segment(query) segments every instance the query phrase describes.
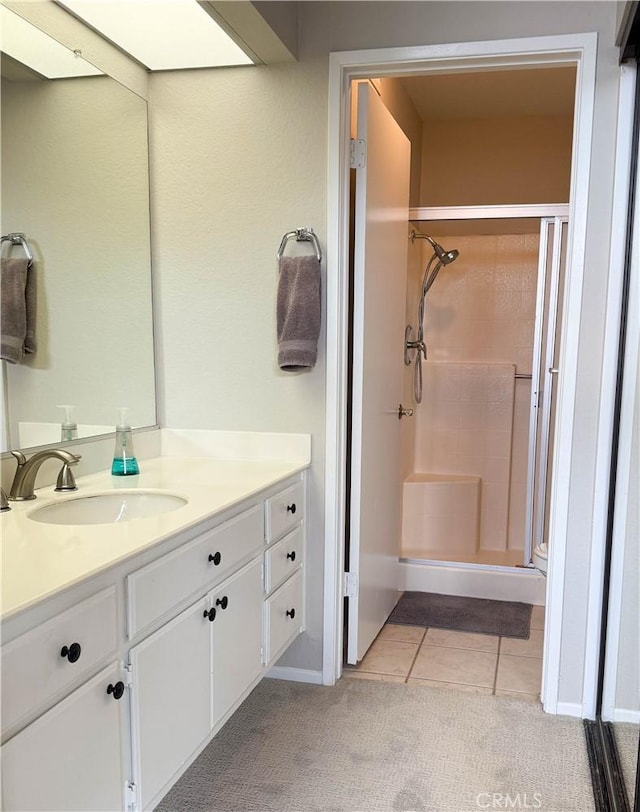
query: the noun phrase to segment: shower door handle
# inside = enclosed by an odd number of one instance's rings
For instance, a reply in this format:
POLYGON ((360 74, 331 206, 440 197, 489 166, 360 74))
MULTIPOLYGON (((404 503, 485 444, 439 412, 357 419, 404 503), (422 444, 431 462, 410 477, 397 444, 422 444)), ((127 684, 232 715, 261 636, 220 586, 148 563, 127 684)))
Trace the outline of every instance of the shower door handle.
POLYGON ((397 409, 398 419, 400 419, 404 416, 413 416, 414 410, 411 408, 406 409, 401 405, 403 404, 399 404, 398 411, 397 409))

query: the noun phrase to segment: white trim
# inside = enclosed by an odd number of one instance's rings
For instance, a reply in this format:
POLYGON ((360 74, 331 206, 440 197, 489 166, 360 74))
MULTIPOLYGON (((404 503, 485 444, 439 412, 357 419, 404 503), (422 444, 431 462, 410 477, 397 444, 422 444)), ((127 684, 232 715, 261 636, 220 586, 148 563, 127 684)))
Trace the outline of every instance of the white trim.
POLYGON ((559 382, 558 415, 554 461, 556 474, 551 503, 551 536, 547 601, 549 612, 545 642, 543 689, 547 697, 546 710, 557 713, 563 608, 569 487, 582 289, 592 137, 597 33, 567 35, 330 53, 329 80, 328 185, 327 214, 327 265, 334 270, 327 279, 327 368, 325 514, 326 527, 324 593, 323 674, 324 684, 332 684, 341 673, 343 604, 341 588, 344 556, 346 396, 348 225, 348 83, 353 79, 397 74, 451 73, 462 70, 496 67, 577 64, 575 131, 571 176, 570 235, 567 259, 567 284, 563 314, 564 331, 562 353, 563 380, 559 382))
POLYGON ((323 672, 319 670, 299 669, 300 668, 281 666, 273 666, 265 675, 266 678, 303 683, 323 685, 323 672))
MULTIPOLYGON (((564 623, 564 589, 566 574, 566 542, 568 531, 573 435, 582 298, 582 282, 587 234, 587 221, 594 107, 597 35, 584 35, 584 43, 577 66, 576 83, 576 102, 572 159, 569 228, 562 316, 561 350, 558 367, 563 370, 558 382, 552 471, 553 475, 549 521, 549 557, 546 604, 547 608, 543 662, 542 696, 544 710, 550 713, 560 713, 558 701, 562 635, 564 623)), ((594 500, 603 497, 594 492, 594 500)))
POLYGON ((548 217, 569 217, 569 204, 561 204, 502 205, 465 206, 455 207, 422 207, 409 209, 409 217, 410 221, 419 220, 450 220, 522 218, 533 218, 538 219, 548 217))
POLYGON ((582 718, 582 705, 579 703, 562 702, 558 701, 556 704, 555 714, 561 715, 582 718))
POLYGON ((415 563, 407 561, 400 561, 400 590, 424 592, 530 603, 534 605, 544 605, 545 593, 545 578, 537 569, 481 566, 465 566, 456 562, 443 567, 443 562, 433 562, 415 563))
MULTIPOLYGON (((610 252, 601 392, 614 393, 616 384, 623 275, 626 242, 623 238, 627 226, 632 148, 636 65, 623 65, 621 69, 618 105, 616 155, 611 232, 613 236, 610 252)), ((604 498, 594 500, 592 524, 591 561, 589 579, 587 629, 585 644, 585 676, 583 686, 583 707, 586 718, 595 718, 604 572, 604 555, 608 508, 608 496, 615 397, 602 398, 598 424, 596 460, 596 493, 605 494, 604 498)), ((621 590, 624 553, 624 533, 613 544, 610 579, 609 612, 610 621, 607 630, 607 652, 603 701, 603 715, 613 710, 615 696, 615 679, 611 669, 617 669, 619 636, 619 619, 621 615, 621 590)), ((623 436, 621 425, 620 444, 620 458, 629 457, 632 435, 623 436)))
POLYGON ((618 708, 613 710, 613 717, 610 721, 616 722, 629 723, 638 725, 640 722, 640 710, 634 710, 618 708))

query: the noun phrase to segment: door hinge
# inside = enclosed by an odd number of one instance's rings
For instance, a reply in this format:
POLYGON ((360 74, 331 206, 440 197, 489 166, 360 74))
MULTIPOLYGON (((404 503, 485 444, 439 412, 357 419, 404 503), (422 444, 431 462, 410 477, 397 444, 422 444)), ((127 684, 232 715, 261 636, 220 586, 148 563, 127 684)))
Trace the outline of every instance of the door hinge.
POLYGON ((366 142, 362 139, 351 139, 350 144, 350 164, 351 168, 364 168, 366 165, 366 142))
POLYGON ((354 598, 358 596, 358 591, 359 587, 358 580, 358 575, 354 573, 346 572, 344 573, 343 592, 344 597, 354 598))
POLYGON ((125 785, 125 804, 127 809, 133 810, 137 809, 137 788, 135 783, 127 781, 125 785))
POLYGON ((124 682, 127 687, 131 687, 133 684, 133 667, 130 663, 129 665, 124 666, 124 678, 125 676, 124 682))

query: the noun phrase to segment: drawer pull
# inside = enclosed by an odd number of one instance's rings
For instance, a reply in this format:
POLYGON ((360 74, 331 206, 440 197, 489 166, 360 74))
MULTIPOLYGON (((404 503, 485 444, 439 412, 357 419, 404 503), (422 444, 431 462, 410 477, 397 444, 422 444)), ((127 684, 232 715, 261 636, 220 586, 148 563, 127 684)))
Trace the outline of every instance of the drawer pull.
POLYGON ((286 507, 287 512, 291 512, 291 514, 295 514, 296 512, 296 504, 295 502, 290 505, 287 505, 287 509, 286 507))
POLYGON ((223 598, 218 598, 216 601, 216 605, 221 607, 222 610, 226 610, 226 609, 228 605, 228 597, 226 596, 221 597, 223 598))
POLYGON ((290 609, 292 610, 287 610, 286 612, 286 616, 290 617, 292 619, 296 618, 295 617, 295 608, 290 609))
POLYGON ((123 681, 118 681, 115 685, 109 684, 107 688, 107 694, 112 694, 115 700, 119 700, 123 696, 125 688, 123 681))
POLYGON ((215 620, 216 614, 216 609, 214 608, 209 609, 211 610, 204 610, 203 615, 203 617, 208 619, 211 623, 215 620))
POLYGON ((60 656, 64 658, 66 657, 70 663, 74 663, 80 658, 81 652, 81 647, 79 643, 75 642, 69 646, 65 646, 61 649, 60 656))
POLYGON ((218 550, 215 554, 209 554, 208 559, 208 561, 213 563, 216 567, 217 566, 221 563, 221 558, 222 558, 221 554, 218 550))
POLYGON ((294 562, 296 558, 296 553, 297 552, 293 551, 289 553, 287 553, 286 558, 291 560, 291 562, 294 562))

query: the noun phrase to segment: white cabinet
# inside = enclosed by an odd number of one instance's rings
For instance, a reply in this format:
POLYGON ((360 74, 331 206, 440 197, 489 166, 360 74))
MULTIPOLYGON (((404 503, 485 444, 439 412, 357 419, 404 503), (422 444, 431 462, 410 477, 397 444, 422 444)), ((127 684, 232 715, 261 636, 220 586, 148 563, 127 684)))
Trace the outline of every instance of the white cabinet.
POLYGON ((123 808, 125 784, 123 745, 126 700, 122 670, 116 663, 105 669, 3 745, 1 752, 2 764, 2 807, 9 812, 24 810, 40 810, 68 812, 72 810, 115 810, 123 808))
POLYGON ((46 707, 50 701, 65 695, 115 655, 118 645, 116 588, 110 587, 39 625, 29 632, 2 646, 1 652, 2 704, 2 723, 4 736, 10 735, 23 719, 46 707))
POLYGON ((207 737, 212 727, 211 702, 211 624, 208 619, 206 601, 204 597, 130 651, 132 681, 131 698, 136 784, 143 809, 147 806, 207 737))
POLYGON ((231 578, 210 596, 210 611, 215 611, 215 617, 211 624, 212 636, 212 659, 213 723, 217 724, 258 677, 262 669, 262 562, 260 557, 231 578))
POLYGON ((195 539, 192 530, 182 545, 174 536, 156 554, 148 550, 96 580, 89 581, 44 612, 42 607, 2 647, 3 696, 2 799, 5 810, 133 810, 152 809, 304 626, 304 479, 296 476, 279 489, 253 496, 216 524, 210 521, 195 539))

